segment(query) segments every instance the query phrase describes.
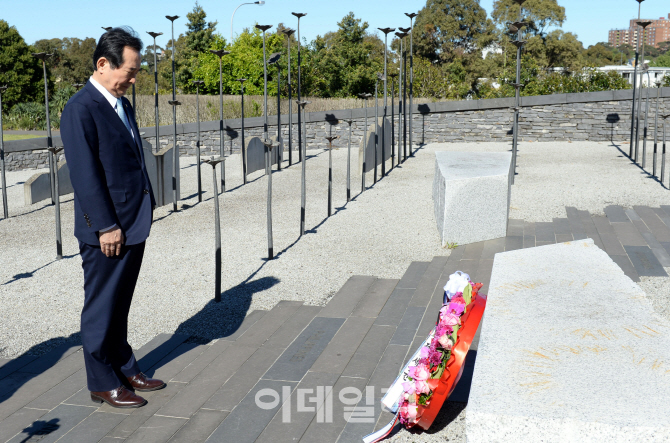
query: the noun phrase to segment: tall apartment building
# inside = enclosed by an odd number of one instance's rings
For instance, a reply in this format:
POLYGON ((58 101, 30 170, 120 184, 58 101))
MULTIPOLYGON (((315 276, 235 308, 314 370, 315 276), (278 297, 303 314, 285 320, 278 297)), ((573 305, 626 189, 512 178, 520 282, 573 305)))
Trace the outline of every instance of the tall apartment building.
MULTIPOLYGON (((666 41, 670 41, 670 13, 667 19, 661 16, 658 20, 648 19, 640 19, 640 21, 651 21, 652 23, 646 29, 644 33, 644 43, 647 45, 656 46, 660 43, 666 41)), ((629 29, 618 29, 609 31, 608 41, 610 45, 615 46, 626 44, 630 45, 634 47, 638 44, 638 35, 643 30, 637 26, 637 19, 631 19, 629 25, 629 29)))

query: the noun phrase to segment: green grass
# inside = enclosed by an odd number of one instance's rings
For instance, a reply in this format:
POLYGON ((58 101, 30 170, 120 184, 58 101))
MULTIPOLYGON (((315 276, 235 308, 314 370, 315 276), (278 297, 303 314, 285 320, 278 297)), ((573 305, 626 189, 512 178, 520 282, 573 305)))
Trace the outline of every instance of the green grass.
POLYGON ((44 136, 25 134, 3 134, 3 140, 5 141, 22 140, 24 139, 39 138, 44 136))

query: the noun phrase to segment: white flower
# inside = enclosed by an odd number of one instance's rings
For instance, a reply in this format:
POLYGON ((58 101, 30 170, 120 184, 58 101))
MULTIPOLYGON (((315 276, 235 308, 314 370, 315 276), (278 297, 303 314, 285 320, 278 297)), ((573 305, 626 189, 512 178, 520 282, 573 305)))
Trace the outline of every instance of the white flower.
POLYGON ((463 289, 468 285, 470 280, 469 275, 464 273, 460 271, 456 271, 454 274, 450 275, 449 281, 447 283, 444 287, 445 294, 445 298, 444 303, 448 302, 455 294, 459 292, 463 292, 463 289))

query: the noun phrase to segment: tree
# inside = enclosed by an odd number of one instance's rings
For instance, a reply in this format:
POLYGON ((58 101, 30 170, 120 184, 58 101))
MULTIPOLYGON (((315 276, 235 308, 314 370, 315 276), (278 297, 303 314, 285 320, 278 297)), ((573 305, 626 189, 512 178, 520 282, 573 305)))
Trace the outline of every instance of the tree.
POLYGON ((414 30, 415 34, 414 43, 416 54, 431 60, 438 60, 449 63, 460 57, 471 55, 481 58, 481 49, 489 45, 494 40, 493 29, 493 24, 487 17, 486 11, 480 6, 478 0, 428 0, 425 7, 420 10, 416 19, 414 30))
POLYGON ((55 54, 47 61, 57 86, 71 85, 75 83, 83 83, 89 78, 93 71, 93 62, 92 60, 96 45, 95 39, 91 38, 87 38, 83 40, 77 38, 49 39, 39 40, 34 44, 36 51, 41 52, 45 52, 55 54))
MULTIPOLYGON (((559 5, 557 0, 528 0, 522 5, 524 21, 528 21, 529 25, 524 31, 534 36, 546 34, 548 28, 554 26, 561 27, 566 18, 565 12, 565 8, 559 5)), ((506 29, 508 23, 516 22, 519 17, 519 5, 512 0, 495 0, 493 5, 492 18, 499 27, 506 29)))
MULTIPOLYGON (((14 26, 10 26, 6 21, 0 19, 0 85, 7 85, 8 89, 2 94, 3 109, 8 109, 16 103, 31 101, 44 101, 44 93, 43 72, 41 62, 30 54, 36 50, 27 45, 14 26)), ((50 90, 54 86, 50 84, 50 90)))
POLYGON ((649 63, 650 66, 655 67, 666 67, 670 68, 670 53, 666 53, 666 54, 660 56, 656 58, 656 59, 649 63))
POLYGON ((206 22, 207 15, 197 1, 192 11, 187 14, 188 23, 187 24, 188 31, 186 33, 186 45, 189 50, 195 53, 204 52, 209 49, 214 41, 214 34, 218 22, 206 22))

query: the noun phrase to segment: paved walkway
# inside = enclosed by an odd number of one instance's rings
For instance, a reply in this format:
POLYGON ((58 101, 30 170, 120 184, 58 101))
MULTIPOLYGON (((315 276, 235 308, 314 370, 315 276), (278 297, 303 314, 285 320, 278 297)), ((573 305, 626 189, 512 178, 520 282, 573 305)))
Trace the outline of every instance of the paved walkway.
MULTIPOLYGON (((485 285, 481 292, 487 293, 495 253, 590 237, 633 279, 637 281, 641 275, 666 275, 663 267, 670 263, 670 205, 657 208, 608 206, 605 218, 567 207, 567 216, 548 223, 532 223, 510 219, 507 237, 458 247, 447 257, 436 257, 430 262, 413 262, 400 280, 353 275, 325 307, 308 306, 296 301, 282 301, 269 311, 253 310, 233 334, 211 342, 185 335, 161 334, 135 353, 146 374, 169 381, 167 389, 145 394, 150 404, 140 409, 120 410, 91 403, 86 386, 81 346, 66 345, 40 357, 26 356, 0 362, 0 442, 8 442, 158 442, 360 442, 361 437, 387 423, 392 415, 379 409, 382 389, 389 386, 406 360, 431 330, 442 299, 442 289, 450 274, 460 269, 485 285)), ((466 361, 464 375, 449 402, 467 403, 478 340, 477 336, 466 361)))

